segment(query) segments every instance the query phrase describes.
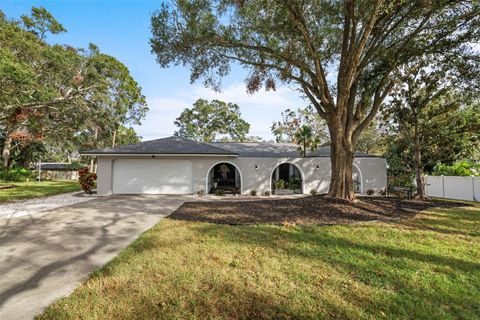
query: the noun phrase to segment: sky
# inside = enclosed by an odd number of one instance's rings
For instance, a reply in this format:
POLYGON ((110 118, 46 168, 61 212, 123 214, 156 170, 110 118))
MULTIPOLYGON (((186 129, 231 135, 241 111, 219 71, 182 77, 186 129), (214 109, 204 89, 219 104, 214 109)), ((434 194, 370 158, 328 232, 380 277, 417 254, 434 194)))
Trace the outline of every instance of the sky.
POLYGON ((246 93, 244 82, 247 72, 239 66, 234 66, 230 75, 223 80, 221 92, 216 92, 203 86, 202 81, 190 84, 190 73, 188 67, 171 67, 164 70, 157 64, 149 46, 151 14, 160 8, 161 1, 152 0, 148 1, 76 1, 72 0, 52 1, 0 0, 0 9, 10 18, 18 18, 23 14, 29 14, 32 6, 45 7, 68 31, 59 35, 50 35, 47 40, 51 43, 59 43, 87 49, 89 43, 94 43, 105 53, 113 56, 126 65, 141 87, 150 109, 141 125, 134 127, 143 140, 148 140, 171 136, 175 130, 174 121, 185 108, 192 106, 193 102, 200 98, 209 100, 217 99, 238 104, 243 118, 251 124, 250 135, 259 136, 268 140, 273 138, 270 129, 272 122, 280 119, 281 112, 288 108, 306 107, 307 102, 302 100, 298 92, 285 86, 278 86, 276 91, 261 91, 252 95, 246 93))

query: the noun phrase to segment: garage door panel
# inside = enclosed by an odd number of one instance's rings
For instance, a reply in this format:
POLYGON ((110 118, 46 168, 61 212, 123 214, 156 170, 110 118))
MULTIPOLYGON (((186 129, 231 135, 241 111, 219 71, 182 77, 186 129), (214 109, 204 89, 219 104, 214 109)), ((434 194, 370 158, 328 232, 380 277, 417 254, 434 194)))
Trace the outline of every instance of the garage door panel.
POLYGON ((122 194, 136 194, 140 193, 151 194, 192 194, 192 166, 191 161, 185 160, 170 160, 148 159, 119 159, 114 161, 113 172, 113 193, 122 194))

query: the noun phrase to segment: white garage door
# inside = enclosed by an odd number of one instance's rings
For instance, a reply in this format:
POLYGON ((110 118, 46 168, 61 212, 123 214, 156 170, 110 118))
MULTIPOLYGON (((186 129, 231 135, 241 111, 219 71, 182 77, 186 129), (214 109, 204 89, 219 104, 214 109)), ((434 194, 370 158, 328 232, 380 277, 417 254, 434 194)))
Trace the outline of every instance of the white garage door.
POLYGON ((132 159, 118 159, 114 161, 113 170, 113 193, 120 194, 192 194, 192 161, 184 160, 132 159))

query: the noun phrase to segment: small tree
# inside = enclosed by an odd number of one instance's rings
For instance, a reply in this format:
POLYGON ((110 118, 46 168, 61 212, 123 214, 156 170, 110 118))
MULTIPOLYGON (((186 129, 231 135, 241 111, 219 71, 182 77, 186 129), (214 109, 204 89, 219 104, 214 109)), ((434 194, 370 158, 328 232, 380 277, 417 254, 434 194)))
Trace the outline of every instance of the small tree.
POLYGON ((193 108, 186 108, 176 120, 174 123, 179 129, 173 135, 185 137, 204 142, 212 142, 216 140, 218 135, 226 135, 235 141, 243 141, 248 133, 251 125, 241 118, 238 104, 228 103, 218 100, 206 101, 208 100, 199 99, 193 104, 193 108))
POLYGON ((296 132, 294 137, 296 142, 299 146, 298 150, 299 150, 304 158, 308 157, 307 156, 307 150, 313 151, 317 150, 320 140, 318 137, 314 136, 311 128, 305 125, 304 125, 296 132))

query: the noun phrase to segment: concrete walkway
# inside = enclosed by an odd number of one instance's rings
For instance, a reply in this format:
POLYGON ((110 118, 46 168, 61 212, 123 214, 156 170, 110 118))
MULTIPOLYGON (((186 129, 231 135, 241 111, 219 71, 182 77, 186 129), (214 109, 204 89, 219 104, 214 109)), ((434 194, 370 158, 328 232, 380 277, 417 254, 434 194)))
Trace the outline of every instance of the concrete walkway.
POLYGON ((31 319, 53 301, 72 292, 91 272, 109 261, 143 232, 151 227, 186 201, 193 200, 191 196, 117 196, 98 199, 52 210, 31 216, 0 220, 0 320, 17 319, 31 319))

